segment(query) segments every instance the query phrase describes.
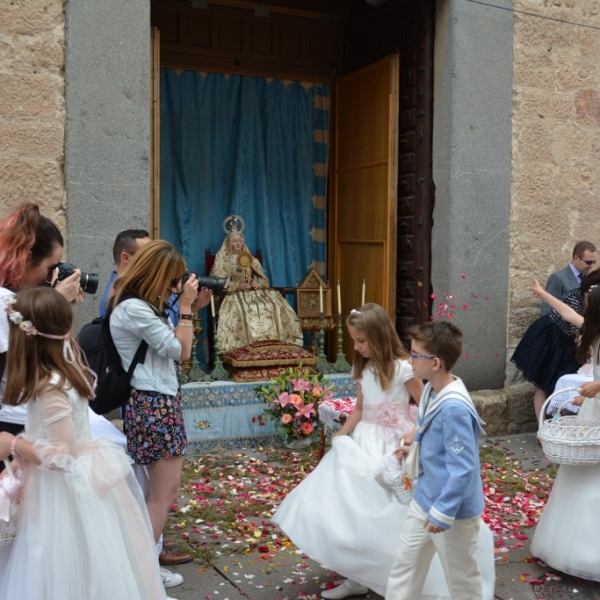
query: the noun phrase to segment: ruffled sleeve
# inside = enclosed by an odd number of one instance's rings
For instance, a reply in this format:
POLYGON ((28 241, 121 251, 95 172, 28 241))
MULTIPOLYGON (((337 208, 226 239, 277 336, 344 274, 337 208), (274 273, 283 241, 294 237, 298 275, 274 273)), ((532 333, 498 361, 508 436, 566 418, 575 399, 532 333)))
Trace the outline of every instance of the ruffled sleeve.
POLYGON ((397 367, 398 379, 404 383, 414 377, 413 369, 411 364, 406 360, 399 360, 397 367))
POLYGON ((43 467, 50 469, 67 471, 72 469, 77 456, 77 448, 75 432, 72 416, 72 408, 66 391, 47 385, 39 395, 37 400, 40 404, 41 417, 47 433, 47 439, 32 440, 34 450, 43 467))

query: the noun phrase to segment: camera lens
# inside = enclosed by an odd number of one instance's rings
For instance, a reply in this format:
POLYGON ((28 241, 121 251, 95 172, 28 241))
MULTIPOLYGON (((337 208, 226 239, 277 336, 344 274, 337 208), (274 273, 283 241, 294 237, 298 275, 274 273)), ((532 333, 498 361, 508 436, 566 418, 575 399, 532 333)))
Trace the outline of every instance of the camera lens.
MULTIPOLYGON (((99 282, 99 276, 95 273, 91 273, 81 272, 80 283, 81 288, 85 293, 95 294, 97 290, 99 282)), ((74 264, 61 262, 57 264, 58 272, 57 280, 61 281, 72 275, 76 268, 74 264)))
POLYGON ((99 283, 99 278, 98 274, 82 272, 80 282, 80 286, 84 292, 92 294, 96 293, 99 283))

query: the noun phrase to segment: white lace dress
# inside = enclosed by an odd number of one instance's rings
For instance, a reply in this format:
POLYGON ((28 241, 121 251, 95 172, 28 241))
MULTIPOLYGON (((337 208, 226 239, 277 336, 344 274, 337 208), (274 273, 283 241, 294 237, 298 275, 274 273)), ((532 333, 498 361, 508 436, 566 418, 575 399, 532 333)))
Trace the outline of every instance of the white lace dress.
POLYGON ((0 600, 164 600, 166 596, 160 575, 155 545, 142 493, 131 468, 131 462, 121 447, 105 440, 91 441, 87 402, 74 389, 51 391, 47 388, 37 399, 29 402, 24 438, 33 443, 41 465, 24 464, 21 478, 23 482, 20 526, 0 581, 0 600))
MULTIPOLYGON (((286 497, 272 519, 300 549, 327 568, 364 585, 383 596, 408 505, 400 503, 392 491, 382 480, 383 456, 395 448, 398 440, 410 429, 410 420, 417 415, 408 407, 409 395, 404 382, 413 377, 411 365, 405 361, 398 361, 395 378, 391 390, 383 391, 372 371, 367 369, 360 382, 363 396, 363 417, 350 436, 338 436, 332 439, 332 447, 314 471, 286 497), (397 407, 396 417, 390 407, 390 403, 397 407), (386 422, 394 427, 383 426, 386 422)), ((493 558, 493 536, 482 521, 479 542, 479 561, 484 583, 484 600, 492 600, 495 582, 495 572, 493 558)), ((446 600, 450 598, 440 561, 436 556, 431 566, 421 600, 446 600)))
MULTIPOLYGON (((549 498, 534 533, 531 543, 531 553, 552 567, 566 573, 586 579, 600 581, 600 521, 598 517, 598 508, 600 504, 600 464, 575 466, 569 465, 560 466, 549 498)), ((585 399, 578 414, 580 418, 600 421, 600 396, 585 399)), ((600 365, 596 362, 593 369, 594 380, 600 380, 600 365)), ((592 355, 597 358, 599 349, 596 342, 592 355)))

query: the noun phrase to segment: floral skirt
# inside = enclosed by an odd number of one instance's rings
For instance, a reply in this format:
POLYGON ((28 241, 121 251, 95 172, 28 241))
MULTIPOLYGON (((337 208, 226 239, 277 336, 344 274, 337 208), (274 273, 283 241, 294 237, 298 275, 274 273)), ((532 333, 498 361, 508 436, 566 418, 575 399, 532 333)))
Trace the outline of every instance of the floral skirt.
POLYGON ((128 451, 136 464, 146 465, 164 458, 182 456, 185 452, 187 441, 181 403, 181 390, 179 389, 176 396, 169 395, 154 391, 147 391, 132 389, 132 393, 124 408, 124 432, 126 436, 128 451))

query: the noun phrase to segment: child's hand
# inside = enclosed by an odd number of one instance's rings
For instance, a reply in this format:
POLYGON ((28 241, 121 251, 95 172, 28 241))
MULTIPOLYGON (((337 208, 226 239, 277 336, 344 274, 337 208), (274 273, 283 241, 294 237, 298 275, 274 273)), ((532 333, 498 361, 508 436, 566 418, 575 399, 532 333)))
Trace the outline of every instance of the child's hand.
POLYGON ((527 289, 531 291, 532 291, 534 296, 543 300, 544 299, 543 297, 546 292, 545 291, 539 283, 539 282, 536 278, 534 281, 534 285, 532 286, 528 286, 527 289))
POLYGON ((394 454, 399 463, 402 464, 402 461, 405 456, 407 456, 410 449, 410 445, 408 446, 405 444, 406 440, 402 439, 399 447, 394 450, 394 454))
MULTIPOLYGON (((592 398, 596 396, 600 391, 600 381, 593 381, 591 382, 587 382, 583 384, 580 388, 580 396, 588 398, 592 398)), ((583 400, 577 404, 580 405, 583 401, 583 400)))
POLYGON ((424 528, 426 528, 429 532, 434 534, 443 532, 444 530, 443 528, 436 525, 432 523, 426 518, 423 524, 424 528))

